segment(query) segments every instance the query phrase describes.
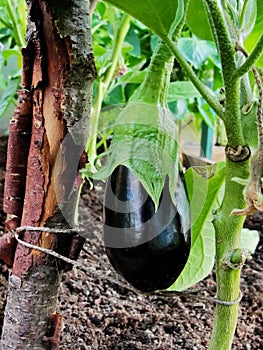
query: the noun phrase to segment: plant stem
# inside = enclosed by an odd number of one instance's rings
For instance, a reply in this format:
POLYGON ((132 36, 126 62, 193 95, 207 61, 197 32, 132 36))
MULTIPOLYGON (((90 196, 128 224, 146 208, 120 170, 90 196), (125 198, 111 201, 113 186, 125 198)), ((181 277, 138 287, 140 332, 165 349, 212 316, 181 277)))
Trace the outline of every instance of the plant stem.
POLYGON ((93 109, 90 120, 90 129, 88 141, 86 149, 89 156, 89 163, 92 171, 96 170, 94 162, 95 162, 97 155, 96 147, 97 141, 97 137, 99 118, 101 111, 102 103, 104 98, 113 79, 115 73, 125 37, 129 29, 131 17, 124 13, 119 28, 115 36, 114 41, 114 45, 111 56, 111 65, 103 78, 98 81, 98 85, 97 94, 94 100, 93 105, 93 109))
MULTIPOLYGON (((243 188, 240 184, 233 182, 232 178, 236 176, 239 177, 249 176, 249 162, 247 161, 240 163, 234 163, 227 159, 226 162, 225 195, 221 208, 218 210, 213 223, 215 228, 216 236, 216 264, 217 286, 217 297, 219 300, 230 301, 236 300, 239 295, 240 281, 240 269, 236 270, 231 270, 225 263, 229 253, 234 249, 239 248, 239 239, 244 220, 244 216, 235 216, 229 217, 232 207, 240 208, 244 207, 244 200, 242 192, 243 188)), ((236 327, 238 316, 238 303, 230 306, 218 304, 215 311, 214 324, 210 343, 209 350, 230 350, 236 327)))
POLYGON ((13 28, 12 28, 16 42, 17 44, 20 48, 24 46, 25 44, 23 37, 20 31, 19 26, 14 15, 13 8, 11 3, 10 0, 6 0, 7 7, 8 13, 13 24, 13 28))
POLYGON ((0 16, 0 23, 1 23, 7 28, 12 29, 12 26, 9 24, 11 23, 9 23, 2 18, 0 16))
POLYGON ((234 71, 233 77, 234 79, 240 77, 241 77, 249 71, 255 63, 260 56, 262 55, 263 51, 263 35, 262 35, 254 48, 251 53, 243 64, 234 71))
POLYGON ((167 46, 174 55, 176 59, 181 66, 184 70, 188 77, 196 88, 218 116, 222 118, 224 114, 222 106, 219 103, 216 98, 202 82, 197 76, 183 56, 179 49, 178 49, 176 45, 169 37, 164 37, 163 40, 167 46))
POLYGON ((247 0, 245 0, 243 5, 242 7, 242 11, 240 17, 240 27, 241 29, 244 25, 246 21, 246 13, 249 1, 247 0))
POLYGON ((111 65, 106 74, 103 80, 103 88, 102 92, 104 97, 112 80, 115 73, 118 62, 121 52, 124 40, 126 35, 128 31, 129 30, 131 17, 129 15, 125 14, 124 13, 118 32, 117 30, 116 36, 114 39, 114 46, 112 51, 111 60, 111 65))
POLYGON ((140 87, 136 91, 133 95, 130 100, 132 102, 144 102, 149 104, 158 105, 159 103, 163 106, 167 105, 166 104, 168 87, 169 86, 170 76, 172 70, 174 58, 167 46, 160 42, 151 60, 151 62, 144 80, 140 87))
MULTIPOLYGON (((165 40, 169 40, 168 37, 161 42, 155 52, 151 60, 151 63, 143 82, 132 97, 130 101, 140 101, 153 104, 160 104, 165 108, 167 101, 167 95, 170 81, 170 77, 174 61, 174 56, 172 51, 165 40)), ((181 6, 182 15, 178 14, 181 19, 179 23, 176 21, 177 24, 176 27, 171 29, 171 32, 169 37, 173 38, 175 44, 180 36, 182 30, 185 23, 186 15, 190 0, 186 0, 184 5, 185 9, 181 6)))
POLYGON ((89 162, 92 171, 95 171, 95 162, 97 155, 96 147, 97 141, 98 124, 103 100, 103 82, 99 81, 97 90, 97 94, 94 100, 93 105, 90 121, 89 132, 89 136, 87 144, 87 149, 89 156, 89 162))
MULTIPOLYGON (((213 223, 215 228, 216 240, 216 267, 217 289, 217 299, 225 301, 232 301, 237 299, 239 295, 240 281, 240 269, 233 270, 225 264, 231 251, 239 247, 240 234, 244 221, 244 217, 236 216, 230 216, 231 211, 235 208, 243 208, 245 204, 242 185, 232 181, 232 177, 245 178, 249 177, 249 160, 238 163, 231 161, 227 158, 226 163, 225 191, 223 201, 221 206, 218 210, 213 223)), ((212 27, 218 49, 221 59, 223 80, 225 88, 225 111, 223 119, 225 125, 228 143, 231 147, 244 146, 244 137, 241 124, 240 101, 240 81, 238 77, 233 78, 236 68, 234 44, 231 39, 231 32, 232 28, 228 25, 221 7, 218 5, 218 1, 204 0, 205 7, 212 27)), ((238 303, 230 306, 218 304, 215 311, 214 324, 210 343, 209 350, 230 350, 236 327, 238 316, 238 303)))
POLYGON ((244 139, 241 122, 240 103, 240 83, 239 78, 233 76, 236 70, 235 53, 235 48, 231 38, 231 28, 227 28, 227 23, 217 1, 211 0, 203 0, 213 30, 212 30, 218 49, 221 60, 223 81, 224 81, 225 93, 225 112, 222 118, 224 122, 228 139, 228 143, 231 147, 244 146, 244 139))

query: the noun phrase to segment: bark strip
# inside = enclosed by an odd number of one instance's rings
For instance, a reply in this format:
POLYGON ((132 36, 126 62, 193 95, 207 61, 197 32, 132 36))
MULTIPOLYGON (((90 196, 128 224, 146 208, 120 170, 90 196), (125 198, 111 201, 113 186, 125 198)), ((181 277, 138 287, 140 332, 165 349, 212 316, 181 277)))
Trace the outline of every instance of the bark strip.
MULTIPOLYGON (((95 77, 95 69, 92 51, 88 4, 87 0, 59 0, 53 1, 27 0, 28 17, 27 46, 30 50, 31 55, 25 55, 23 70, 22 95, 23 101, 28 97, 28 109, 19 115, 27 115, 31 130, 28 156, 24 153, 26 181, 16 186, 20 191, 25 188, 23 199, 23 206, 21 214, 21 199, 19 208, 21 220, 20 226, 49 227, 60 228, 77 227, 77 219, 76 210, 82 181, 78 171, 81 155, 86 143, 89 116, 91 107, 93 81, 95 77)), ((1 349, 54 349, 58 347, 61 328, 61 318, 57 317, 57 325, 53 323, 58 289, 62 270, 70 267, 47 254, 18 244, 16 249, 8 293, 2 337, 1 349)), ((77 236, 49 233, 29 230, 22 233, 24 241, 77 258, 83 239, 77 236)), ((18 160, 9 155, 9 165, 18 166, 21 162, 21 152, 18 160)), ((12 186, 7 184, 6 194, 15 198, 16 193, 8 193, 12 186)), ((11 203, 9 199, 6 209, 11 214, 11 203)), ((11 145, 18 147, 15 139, 11 140, 11 145)), ((15 173, 16 169, 11 168, 10 172, 15 173)))
POLYGON ((21 83, 22 89, 18 91, 18 105, 10 122, 10 129, 9 133, 7 157, 4 196, 4 210, 7 215, 6 226, 8 230, 12 230, 20 225, 24 198, 26 177, 27 161, 31 136, 32 112, 32 96, 31 92, 32 74, 34 59, 34 54, 32 44, 30 43, 26 48, 22 49, 23 66, 21 83))
POLYGON ((7 220, 6 225, 8 229, 15 229, 20 224, 23 206, 25 186, 27 165, 27 160, 31 135, 32 109, 32 105, 31 92, 25 89, 19 91, 18 106, 15 111, 13 116, 10 121, 10 130, 9 134, 7 158, 6 173, 4 196, 4 210, 7 215, 7 220))
POLYGON ((14 255, 15 253, 16 244, 16 240, 14 239, 14 235, 10 232, 8 232, 2 236, 0 236, 0 261, 4 262, 8 267, 12 267, 14 255))

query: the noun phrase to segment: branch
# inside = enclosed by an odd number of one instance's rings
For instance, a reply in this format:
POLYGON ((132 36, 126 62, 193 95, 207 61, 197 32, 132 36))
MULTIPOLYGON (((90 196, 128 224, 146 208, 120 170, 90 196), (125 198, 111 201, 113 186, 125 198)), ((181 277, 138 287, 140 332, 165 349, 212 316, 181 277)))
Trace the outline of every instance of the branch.
POLYGON ((235 69, 235 49, 233 44, 231 38, 226 21, 217 1, 211 0, 203 0, 205 7, 215 39, 221 60, 223 77, 226 84, 232 79, 232 73, 235 69))
POLYGON ((176 59, 186 73, 188 77, 196 88, 211 107, 212 107, 215 112, 219 117, 223 118, 224 115, 224 111, 222 107, 215 97, 212 94, 209 90, 202 82, 195 73, 185 59, 175 44, 170 38, 166 37, 167 38, 163 38, 164 41, 167 46, 174 55, 176 59))
POLYGON ((12 4, 11 4, 10 0, 7 0, 6 2, 8 13, 12 22, 13 26, 13 31, 15 39, 17 44, 20 48, 24 46, 25 45, 25 41, 22 35, 20 30, 19 25, 17 22, 13 12, 12 4))
POLYGON ((130 27, 130 22, 131 18, 128 14, 124 14, 122 20, 119 25, 121 26, 119 28, 114 39, 114 46, 112 51, 111 60, 111 65, 104 78, 103 85, 103 95, 104 97, 106 93, 115 73, 117 66, 119 58, 120 58, 121 52, 126 35, 130 27))
POLYGON ((251 53, 246 60, 241 66, 236 69, 233 75, 234 79, 240 78, 250 70, 257 60, 263 53, 263 34, 262 34, 259 40, 254 48, 251 53))
POLYGON ((232 34, 233 30, 226 20, 225 15, 219 5, 219 1, 209 0, 203 0, 204 5, 207 13, 218 50, 220 56, 222 68, 222 73, 225 90, 225 107, 223 119, 225 125, 228 141, 228 143, 231 147, 244 146, 244 137, 241 124, 240 101, 240 85, 239 78, 234 76, 234 72, 236 71, 235 52, 235 46, 232 40, 232 34))
POLYGON ((110 60, 111 64, 105 75, 100 79, 98 79, 98 89, 93 104, 93 111, 90 118, 90 124, 89 135, 86 148, 87 152, 89 156, 89 163, 92 170, 95 171, 95 161, 97 157, 97 136, 98 130, 99 118, 101 111, 102 103, 108 91, 110 85, 114 78, 118 65, 125 38, 130 27, 131 16, 124 14, 119 24, 118 29, 114 36, 113 47, 110 60))

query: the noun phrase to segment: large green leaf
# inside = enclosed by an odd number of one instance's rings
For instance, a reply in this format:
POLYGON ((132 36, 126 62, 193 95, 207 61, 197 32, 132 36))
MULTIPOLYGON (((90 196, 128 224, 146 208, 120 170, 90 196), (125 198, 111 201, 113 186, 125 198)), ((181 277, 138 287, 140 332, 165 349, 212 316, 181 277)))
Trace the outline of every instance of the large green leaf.
POLYGON ((146 73, 145 71, 139 71, 133 70, 124 75, 119 78, 118 83, 118 84, 122 84, 133 83, 138 84, 142 83, 145 77, 146 73))
POLYGON ((130 27, 130 28, 124 40, 132 46, 132 50, 130 51, 130 55, 140 58, 141 56, 141 48, 140 39, 138 34, 138 30, 136 28, 130 27))
POLYGON ((205 40, 201 40, 195 37, 193 38, 180 38, 178 41, 178 47, 183 54, 186 60, 189 62, 197 69, 210 57, 217 58, 214 62, 219 61, 216 47, 214 43, 210 41, 205 40))
POLYGON ((105 0, 109 3, 115 6, 128 13, 140 21, 157 34, 162 38, 166 37, 167 35, 171 35, 175 28, 182 18, 184 7, 184 0, 165 0, 161 1, 157 0, 143 0, 145 1, 137 0, 105 0))
POLYGON ((184 269, 176 281, 169 289, 180 291, 190 287, 204 278, 210 273, 214 265, 215 249, 215 234, 212 222, 213 216, 212 212, 219 200, 219 193, 224 182, 225 168, 225 162, 217 163, 214 175, 208 179, 197 174, 197 172, 191 168, 187 170, 185 176, 190 202, 192 221, 192 242, 190 254, 188 261, 184 269))
MULTIPOLYGON (((240 32, 242 36, 244 39, 250 34, 253 29, 254 28, 257 15, 257 0, 251 0, 246 2, 246 6, 244 7, 242 13, 243 11, 244 15, 240 17, 242 18, 240 25, 240 32)), ((260 0, 261 4, 263 2, 260 0)))
POLYGON ((168 102, 171 102, 180 99, 188 99, 192 98, 201 97, 200 93, 198 91, 192 83, 193 82, 187 81, 178 81, 170 83, 168 91, 168 102))
POLYGON ((213 40, 213 38, 205 9, 204 10, 203 1, 201 0, 190 0, 189 7, 187 13, 187 23, 191 31, 197 36, 201 39, 206 40, 213 40))
MULTIPOLYGON (((255 46, 259 39, 262 34, 263 20, 263 2, 262 0, 258 0, 257 3, 257 16, 255 25, 252 31, 245 41, 245 47, 249 53, 250 53, 255 46)), ((261 55, 257 62, 257 67, 262 68, 263 66, 263 55, 261 55)))

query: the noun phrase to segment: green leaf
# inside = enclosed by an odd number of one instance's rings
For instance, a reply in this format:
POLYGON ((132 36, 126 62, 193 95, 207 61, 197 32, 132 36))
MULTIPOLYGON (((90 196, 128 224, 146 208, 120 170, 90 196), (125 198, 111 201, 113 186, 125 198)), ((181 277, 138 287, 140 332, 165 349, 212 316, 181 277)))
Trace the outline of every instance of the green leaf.
POLYGON ((5 49, 7 50, 2 50, 2 55, 5 60, 7 60, 13 56, 16 56, 17 58, 17 63, 19 70, 22 66, 22 55, 20 50, 18 49, 5 49))
POLYGON ((188 99, 192 98, 201 97, 200 93, 198 91, 190 81, 178 81, 170 83, 168 91, 168 102, 171 102, 180 99, 188 99))
POLYGON ((241 248, 246 249, 252 254, 254 254, 256 250, 258 244, 260 240, 259 233, 257 230, 251 230, 247 228, 243 228, 241 232, 240 242, 241 248))
POLYGON ((7 86, 3 94, 0 99, 0 117, 2 117, 8 108, 11 103, 13 98, 16 93, 20 79, 16 78, 17 79, 12 79, 9 81, 7 86))
POLYGON ((140 58, 141 54, 141 49, 140 40, 137 31, 132 27, 131 26, 124 40, 132 46, 132 50, 128 53, 131 55, 140 58))
POLYGON ((190 167, 185 174, 185 178, 189 197, 192 220, 192 242, 190 254, 188 261, 184 269, 178 278, 168 290, 174 290, 181 291, 190 287, 204 278, 210 273, 214 265, 215 249, 215 235, 214 228, 212 223, 213 217, 212 211, 218 203, 218 199, 221 188, 224 182, 225 170, 225 162, 221 162, 216 165, 216 169, 214 175, 207 180, 203 177, 199 175, 190 167))
POLYGON ((107 49, 99 45, 93 45, 93 51, 95 56, 98 57, 96 56, 101 56, 105 54, 106 52, 107 54, 107 49))
POLYGON ((243 5, 242 12, 240 30, 244 40, 249 34, 250 34, 255 24, 257 15, 257 0, 250 0, 246 2, 246 6, 243 5))
POLYGON ((157 0, 143 0, 145 1, 137 0, 105 0, 109 3, 117 7, 136 18, 162 38, 170 36, 180 21, 182 17, 182 9, 184 8, 184 4, 183 0, 165 0, 161 1, 157 0))
POLYGON ((258 143, 259 137, 258 129, 257 110, 258 107, 256 102, 253 102, 252 108, 249 107, 250 109, 248 113, 244 113, 245 108, 243 107, 241 111, 241 125, 242 127, 245 140, 245 144, 254 149, 255 151, 258 147, 258 143))
MULTIPOLYGON (((257 16, 255 25, 252 31, 248 36, 246 39, 244 44, 247 51, 250 52, 252 51, 259 39, 262 34, 263 18, 263 2, 262 0, 258 0, 257 3, 257 16)), ((256 64, 257 68, 262 68, 263 66, 263 53, 260 58, 258 60, 256 64)))
POLYGON ((211 109, 211 107, 201 98, 200 98, 197 100, 198 104, 198 108, 200 115, 201 113, 202 118, 209 128, 214 129, 215 115, 211 109))
POLYGON ((190 0, 189 7, 188 6, 187 16, 186 20, 189 27, 192 32, 201 39, 206 40, 213 40, 213 38, 205 9, 204 8, 203 1, 197 0, 190 0))
POLYGON ((213 57, 217 56, 217 50, 214 43, 209 41, 201 40, 197 38, 182 38, 178 40, 178 47, 183 54, 186 60, 189 62, 197 69, 201 66, 201 64, 205 62, 209 56, 213 57))
POLYGON ((145 77, 146 72, 144 71, 137 71, 133 70, 135 71, 131 71, 126 74, 122 76, 118 79, 118 83, 122 84, 133 83, 138 84, 142 83, 145 77))
POLYGON ((121 85, 118 85, 118 86, 108 93, 104 100, 104 102, 108 105, 112 105, 121 104, 125 102, 125 97, 123 89, 121 85))
POLYGON ((128 103, 119 115, 114 126, 114 135, 109 154, 104 167, 94 174, 87 174, 95 179, 106 179, 118 165, 122 164, 130 168, 152 198, 157 208, 166 177, 168 174, 170 191, 172 198, 175 203, 174 190, 177 182, 178 170, 177 172, 178 160, 178 145, 177 126, 174 118, 168 109, 163 108, 150 104, 136 102, 132 103, 128 103))
POLYGON ((187 101, 182 99, 177 99, 179 100, 172 101, 168 103, 168 106, 169 108, 175 116, 176 118, 176 120, 180 120, 188 110, 188 108, 187 101))

